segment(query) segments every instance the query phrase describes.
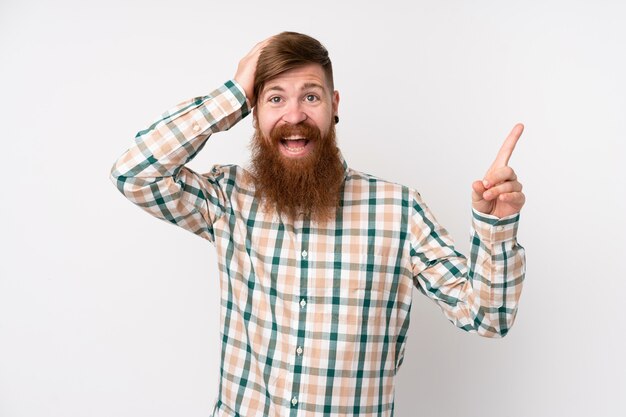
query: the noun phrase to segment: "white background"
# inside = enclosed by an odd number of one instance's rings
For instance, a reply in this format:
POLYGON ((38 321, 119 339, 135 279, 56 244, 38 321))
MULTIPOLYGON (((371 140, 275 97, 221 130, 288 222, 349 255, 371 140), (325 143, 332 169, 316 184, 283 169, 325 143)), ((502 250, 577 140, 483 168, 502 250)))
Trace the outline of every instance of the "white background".
MULTIPOLYGON (((467 334, 449 324, 435 305, 415 291, 406 359, 397 379, 396 416, 624 416, 626 385, 624 283, 626 180, 623 168, 626 103, 626 8, 621 1, 384 1, 372 3, 341 1, 277 2, 147 1, 1 1, 0 8, 0 160, 3 176, 0 206, 0 417, 81 416, 209 416, 218 389, 219 353, 218 277, 214 249, 208 243, 183 230, 154 219, 125 200, 108 180, 110 166, 130 144, 136 132, 156 120, 161 112, 187 98, 206 94, 233 75, 240 58, 258 41, 286 29, 312 34, 329 48, 335 67, 335 84, 341 94, 339 142, 351 167, 418 189, 465 253, 468 249, 470 183, 482 176, 511 127, 520 120, 527 128, 511 161, 525 186, 528 202, 522 213, 519 241, 527 248, 528 270, 517 322, 506 339, 494 341, 467 334)), ((246 163, 252 127, 249 117, 230 131, 214 136, 190 167, 207 172, 214 163, 246 163)))

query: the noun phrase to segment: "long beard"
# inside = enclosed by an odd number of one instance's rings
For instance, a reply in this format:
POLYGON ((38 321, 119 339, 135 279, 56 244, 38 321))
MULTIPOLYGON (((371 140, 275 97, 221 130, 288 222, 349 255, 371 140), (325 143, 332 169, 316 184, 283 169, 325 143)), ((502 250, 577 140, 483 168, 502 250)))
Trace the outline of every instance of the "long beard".
POLYGON ((344 170, 336 143, 334 124, 330 128, 328 134, 322 137, 318 128, 303 123, 296 125, 283 125, 271 130, 269 138, 264 137, 257 126, 251 145, 251 171, 256 191, 256 196, 261 199, 266 210, 274 210, 292 220, 301 217, 308 217, 319 222, 324 222, 333 218, 337 207, 344 178, 344 170), (281 139, 295 134, 308 138, 313 149, 305 156, 297 158, 287 158, 280 153, 281 139))

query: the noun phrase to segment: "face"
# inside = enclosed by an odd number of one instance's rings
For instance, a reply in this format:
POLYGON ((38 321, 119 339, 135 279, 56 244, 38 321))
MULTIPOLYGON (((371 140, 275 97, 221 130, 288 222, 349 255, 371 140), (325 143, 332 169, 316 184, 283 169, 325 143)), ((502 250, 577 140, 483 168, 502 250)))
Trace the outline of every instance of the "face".
POLYGON ((272 138, 272 132, 283 132, 276 144, 281 155, 289 159, 298 159, 310 155, 318 144, 307 136, 304 130, 300 130, 296 126, 301 123, 318 129, 322 137, 327 135, 338 111, 339 93, 331 90, 323 68, 318 64, 309 64, 304 66, 284 72, 275 78, 266 82, 257 99, 254 116, 259 130, 264 138, 272 138))
POLYGON ((272 208, 292 219, 304 215, 318 221, 331 220, 339 201, 344 177, 344 169, 335 138, 334 114, 336 115, 339 98, 337 92, 331 92, 321 66, 312 64, 286 72, 267 82, 260 94, 255 109, 255 133, 252 139, 252 152, 251 169, 257 196, 263 200, 267 209, 272 208))

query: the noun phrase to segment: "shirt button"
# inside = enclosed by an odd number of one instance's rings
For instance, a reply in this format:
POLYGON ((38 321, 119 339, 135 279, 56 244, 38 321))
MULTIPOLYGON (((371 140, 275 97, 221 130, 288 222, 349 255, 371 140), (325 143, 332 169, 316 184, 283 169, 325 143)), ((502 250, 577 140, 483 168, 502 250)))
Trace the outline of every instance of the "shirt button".
POLYGON ((291 404, 294 406, 296 406, 298 402, 298 399, 295 397, 293 397, 291 401, 291 404))
POLYGON ((504 230, 504 226, 498 226, 497 229, 499 231, 503 231, 504 230))
POLYGON ((200 130, 200 126, 198 124, 194 123, 193 126, 193 130, 194 132, 198 132, 200 130))
POLYGON ((302 355, 303 351, 303 350, 302 346, 298 346, 296 350, 297 355, 300 356, 302 355))
POLYGON ((305 307, 307 302, 306 301, 305 299, 301 299, 300 304, 301 308, 304 308, 305 307))
POLYGON ((303 258, 307 258, 308 254, 309 253, 305 250, 302 251, 302 256, 303 258))

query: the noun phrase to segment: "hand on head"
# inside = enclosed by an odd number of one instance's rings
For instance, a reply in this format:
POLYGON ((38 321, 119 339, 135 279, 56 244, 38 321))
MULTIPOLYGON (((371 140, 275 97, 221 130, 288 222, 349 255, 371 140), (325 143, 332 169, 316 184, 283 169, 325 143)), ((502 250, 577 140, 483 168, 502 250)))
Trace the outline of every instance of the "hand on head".
POLYGON ((246 96, 253 108, 256 103, 256 97, 254 97, 254 83, 257 64, 259 56, 264 47, 270 42, 273 37, 270 37, 256 44, 249 53, 240 60, 234 79, 244 89, 246 96))

